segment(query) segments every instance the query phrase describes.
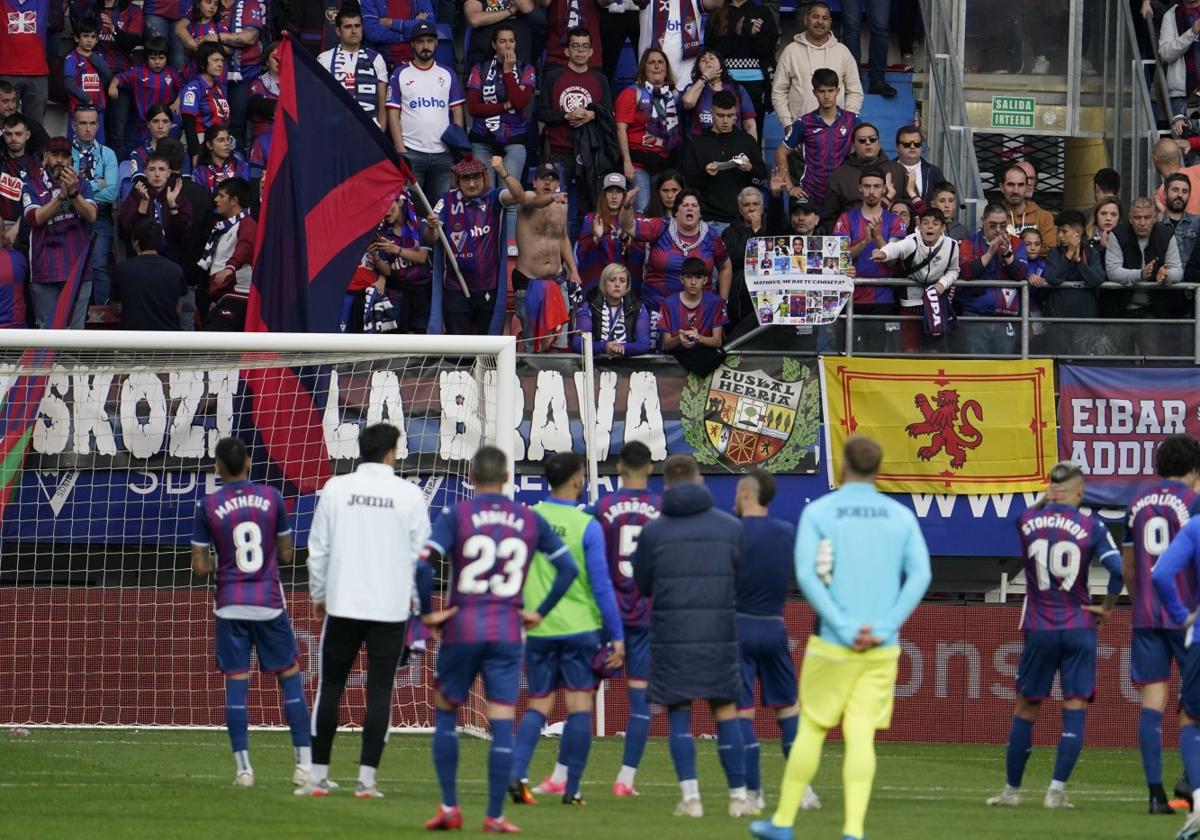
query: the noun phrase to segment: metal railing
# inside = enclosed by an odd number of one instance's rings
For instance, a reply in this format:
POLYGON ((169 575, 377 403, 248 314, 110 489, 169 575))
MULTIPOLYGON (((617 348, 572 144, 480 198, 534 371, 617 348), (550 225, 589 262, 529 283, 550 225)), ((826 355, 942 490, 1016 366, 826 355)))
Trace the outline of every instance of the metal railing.
POLYGON ((961 53, 958 35, 960 5, 954 0, 920 0, 926 35, 926 49, 929 64, 926 91, 927 105, 923 118, 930 159, 940 165, 948 179, 958 187, 960 202, 965 209, 959 220, 970 229, 977 227, 982 210, 986 202, 974 142, 973 132, 969 122, 964 94, 961 53))
POLYGON ((1163 100, 1161 108, 1170 110, 1166 81, 1161 65, 1157 61, 1157 35, 1151 23, 1150 30, 1155 58, 1143 59, 1137 40, 1136 26, 1143 24, 1135 18, 1129 3, 1108 0, 1109 7, 1116 6, 1115 13, 1105 16, 1115 24, 1106 34, 1106 47, 1111 46, 1112 60, 1108 60, 1109 50, 1105 50, 1104 82, 1102 96, 1106 117, 1105 133, 1109 140, 1111 165, 1121 173, 1127 197, 1146 196, 1158 181, 1151 154, 1152 144, 1159 134, 1151 88, 1147 83, 1147 72, 1151 73, 1154 86, 1163 100))
MULTIPOLYGON (((1200 294, 1195 293, 1200 283, 1179 283, 1173 284, 1139 283, 1128 286, 1108 281, 1098 289, 1127 292, 1144 292, 1152 294, 1184 292, 1191 294, 1191 318, 1114 318, 1104 317, 1074 318, 1042 316, 1031 312, 1031 292, 1040 288, 1054 291, 1087 288, 1082 283, 1066 283, 1051 287, 1036 287, 1024 282, 984 280, 969 280, 961 283, 972 288, 1007 288, 1020 290, 1020 309, 1012 315, 960 315, 958 331, 969 330, 974 323, 984 324, 1011 323, 1019 326, 1019 351, 1011 354, 982 354, 974 352, 936 351, 940 358, 1084 358, 1101 361, 1155 361, 1184 362, 1200 365, 1200 294), (1188 327, 1191 331, 1191 339, 1184 352, 1173 354, 1113 354, 1095 355, 1030 351, 1038 326, 1051 327, 1056 324, 1067 326, 1095 325, 1096 329, 1123 327, 1152 331, 1167 327, 1188 327)), ((871 349, 855 350, 855 327, 869 322, 923 321, 921 314, 856 315, 852 297, 837 322, 844 331, 844 346, 829 350, 846 356, 863 355, 891 357, 907 357, 930 352, 926 348, 904 352, 871 349)), ((855 280, 856 286, 907 287, 915 284, 905 279, 855 280)))

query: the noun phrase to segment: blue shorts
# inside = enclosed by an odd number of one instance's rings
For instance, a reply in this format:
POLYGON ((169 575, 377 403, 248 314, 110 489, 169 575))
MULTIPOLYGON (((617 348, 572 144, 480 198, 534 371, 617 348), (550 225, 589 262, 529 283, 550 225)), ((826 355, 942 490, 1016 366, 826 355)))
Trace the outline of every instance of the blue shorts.
POLYGON ((475 642, 455 644, 443 644, 439 649, 436 669, 435 686, 451 704, 460 705, 465 701, 476 676, 482 675, 485 696, 488 701, 504 705, 515 705, 519 695, 520 686, 521 644, 516 642, 475 642))
POLYGON ((1134 686, 1141 686, 1169 681, 1171 672, 1171 662, 1173 658, 1178 664, 1181 670, 1185 661, 1186 651, 1185 630, 1179 629, 1133 628, 1131 645, 1131 680, 1134 686))
POLYGON ((738 700, 738 709, 752 709, 755 705, 755 683, 757 678, 761 686, 762 702, 765 707, 773 709, 788 708, 796 703, 798 687, 786 626, 781 619, 773 617, 751 617, 738 614, 736 621, 742 689, 738 700))
POLYGON ((593 659, 602 646, 599 632, 588 632, 562 637, 526 637, 525 658, 528 693, 531 698, 550 696, 558 687, 571 691, 590 691, 596 688, 596 675, 592 668, 593 659))
POLYGON ((648 681, 649 677, 650 657, 650 630, 648 626, 638 626, 624 625, 625 663, 625 675, 627 680, 639 680, 648 681))
POLYGON ((282 611, 275 619, 261 620, 216 618, 216 662, 218 669, 227 675, 245 674, 250 671, 252 646, 257 655, 260 671, 273 673, 284 671, 297 663, 299 650, 287 613, 282 611))
POLYGON ((1181 667, 1180 707, 1192 720, 1200 720, 1200 643, 1194 642, 1187 647, 1181 667))
POLYGON ((1078 629, 1037 631, 1024 631, 1025 641, 1020 660, 1017 677, 1018 690, 1026 700, 1041 701, 1050 698, 1055 672, 1060 674, 1063 698, 1091 701, 1095 695, 1097 634, 1095 629, 1078 629))

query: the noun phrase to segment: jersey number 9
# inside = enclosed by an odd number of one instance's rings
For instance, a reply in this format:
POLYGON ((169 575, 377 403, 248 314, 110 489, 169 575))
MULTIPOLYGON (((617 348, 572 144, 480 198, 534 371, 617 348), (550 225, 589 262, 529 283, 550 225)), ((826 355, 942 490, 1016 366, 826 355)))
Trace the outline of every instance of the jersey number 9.
POLYGON ((1170 541, 1170 525, 1167 519, 1161 516, 1155 516, 1148 519, 1143 526, 1141 545, 1146 554, 1155 558, 1155 567, 1159 558, 1166 550, 1170 541))
POLYGON ((1057 585, 1064 591, 1070 590, 1076 581, 1081 569, 1081 552, 1078 545, 1069 541, 1058 541, 1051 545, 1047 539, 1037 539, 1030 544, 1028 554, 1035 564, 1038 590, 1047 591, 1052 587, 1052 577, 1061 582, 1057 585))
POLYGON ((516 537, 505 538, 498 544, 490 536, 477 534, 469 538, 463 546, 461 553, 463 558, 471 561, 460 571, 457 590, 466 595, 482 595, 489 592, 496 597, 505 598, 513 597, 521 592, 528 555, 528 549, 524 540, 516 537), (501 570, 494 574, 487 574, 495 568, 497 560, 503 563, 501 570))

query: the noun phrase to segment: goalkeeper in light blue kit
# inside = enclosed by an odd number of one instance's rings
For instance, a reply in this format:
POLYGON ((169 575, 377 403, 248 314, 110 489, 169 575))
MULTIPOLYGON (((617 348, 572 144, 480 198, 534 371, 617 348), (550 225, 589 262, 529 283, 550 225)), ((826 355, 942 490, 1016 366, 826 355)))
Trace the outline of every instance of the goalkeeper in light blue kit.
POLYGON ((919 603, 931 582, 930 557, 914 513, 876 490, 873 483, 882 461, 882 448, 868 436, 852 435, 845 443, 840 489, 807 505, 800 520, 795 555, 798 583, 819 617, 819 631, 809 638, 800 676, 801 717, 798 734, 789 755, 775 817, 751 823, 750 834, 763 840, 790 840, 804 793, 816 772, 827 732, 840 722, 846 743, 843 776, 845 803, 844 840, 861 840, 876 766, 874 743, 875 731, 890 727, 900 650, 898 643, 899 629, 919 603))
POLYGON ((1195 622, 1200 604, 1200 588, 1196 585, 1200 577, 1200 518, 1192 518, 1181 530, 1162 555, 1153 570, 1152 581, 1156 594, 1173 622, 1186 628, 1187 647, 1182 672, 1179 704, 1180 726, 1180 750, 1187 780, 1194 793, 1192 809, 1177 836, 1177 840, 1193 840, 1200 837, 1200 646, 1195 639, 1196 631, 1195 622), (1181 599, 1180 577, 1190 584, 1185 593, 1186 601, 1181 599))

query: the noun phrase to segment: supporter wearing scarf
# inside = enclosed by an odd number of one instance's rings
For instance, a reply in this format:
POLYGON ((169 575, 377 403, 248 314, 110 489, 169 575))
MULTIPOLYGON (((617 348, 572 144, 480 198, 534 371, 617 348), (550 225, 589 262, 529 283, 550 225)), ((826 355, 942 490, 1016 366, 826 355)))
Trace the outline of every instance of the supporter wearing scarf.
POLYGON ((643 85, 643 100, 647 105, 647 118, 645 128, 646 133, 659 139, 662 143, 661 148, 669 153, 680 145, 683 139, 679 119, 678 94, 667 85, 655 85, 647 80, 643 85))
POLYGON ((220 219, 214 226, 206 243, 201 258, 197 263, 199 267, 211 273, 213 262, 219 242, 226 233, 250 215, 249 209, 244 209, 232 217, 220 219))
POLYGON ((661 47, 662 36, 667 32, 671 5, 677 2, 681 20, 682 57, 686 59, 698 56, 702 47, 702 42, 699 21, 693 0, 635 0, 640 8, 645 8, 648 2, 653 4, 653 33, 651 46, 661 47))

